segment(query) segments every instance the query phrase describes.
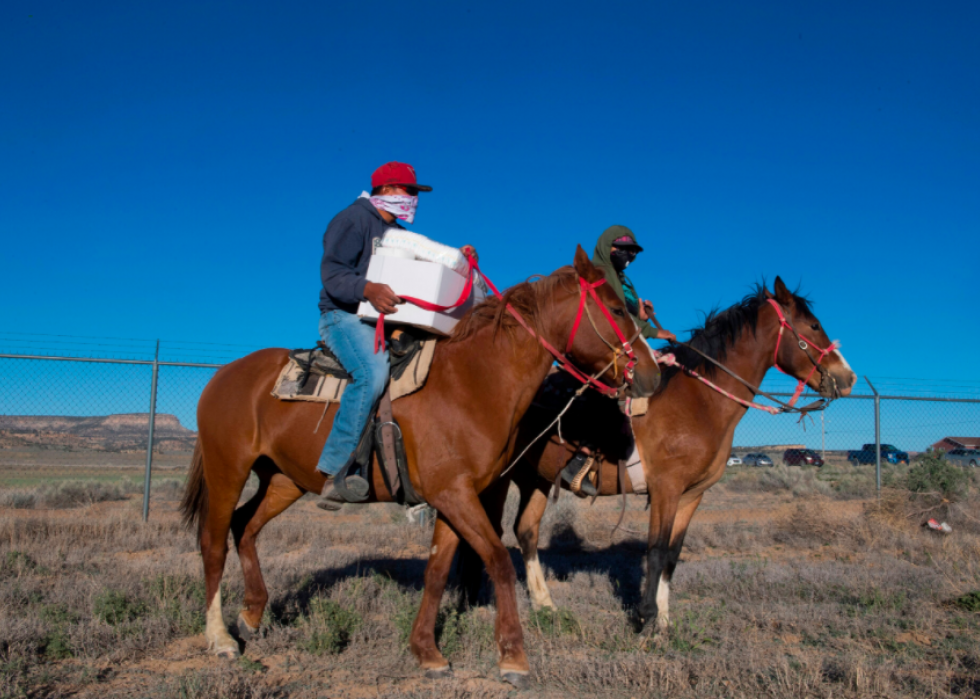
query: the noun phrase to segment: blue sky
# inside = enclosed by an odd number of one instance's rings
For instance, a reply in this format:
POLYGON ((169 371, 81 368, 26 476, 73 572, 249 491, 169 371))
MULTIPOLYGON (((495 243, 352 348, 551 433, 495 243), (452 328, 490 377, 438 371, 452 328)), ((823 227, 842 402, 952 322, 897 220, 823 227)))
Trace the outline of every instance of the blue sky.
POLYGON ((476 244, 484 269, 499 286, 570 263, 576 242, 590 248, 608 224, 628 225, 647 249, 629 271, 641 293, 652 298, 663 323, 679 333, 699 323, 700 312, 737 301, 762 277, 800 284, 857 372, 894 386, 952 387, 980 394, 977 251, 980 226, 980 5, 974 2, 894 2, 484 3, 8 2, 0 27, 0 260, 0 349, 24 349, 12 333, 197 341, 249 346, 310 346, 316 339, 319 245, 327 221, 366 188, 373 168, 390 159, 410 162, 434 192, 423 196, 414 230, 451 245, 476 244))

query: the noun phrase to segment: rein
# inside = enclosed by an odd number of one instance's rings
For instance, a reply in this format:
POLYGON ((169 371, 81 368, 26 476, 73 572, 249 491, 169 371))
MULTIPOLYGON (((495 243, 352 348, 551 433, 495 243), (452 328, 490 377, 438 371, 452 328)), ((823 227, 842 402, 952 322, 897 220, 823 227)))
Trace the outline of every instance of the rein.
POLYGON ((799 333, 786 317, 778 303, 773 299, 766 299, 775 309, 780 322, 779 332, 773 357, 773 364, 780 372, 790 375, 777 364, 780 343, 785 328, 789 328, 796 338, 801 349, 805 351, 813 366, 806 378, 800 379, 797 388, 789 402, 785 402, 756 386, 747 382, 724 365, 689 343, 681 342, 677 343, 690 349, 719 368, 755 393, 761 395, 779 405, 780 407, 769 406, 740 398, 718 386, 694 370, 680 364, 673 354, 654 353, 659 363, 677 367, 721 394, 746 407, 758 409, 773 415, 796 412, 805 415, 810 412, 823 410, 839 395, 836 386, 836 380, 820 366, 822 359, 839 347, 838 343, 834 342, 826 348, 822 349, 799 333), (833 384, 835 396, 832 398, 821 398, 802 407, 795 407, 796 402, 802 394, 807 382, 815 371, 820 371, 822 377, 828 377, 833 384), (814 359, 809 350, 810 345, 821 352, 818 358, 814 359))
MULTIPOLYGON (((597 296, 595 289, 605 283, 604 278, 590 284, 579 276, 580 298, 578 310, 564 355, 536 332, 524 318, 510 303, 506 303, 506 309, 514 319, 552 355, 559 366, 586 386, 591 386, 605 396, 617 397, 621 390, 605 384, 597 379, 612 366, 615 378, 618 374, 618 359, 624 353, 628 358, 624 374, 627 383, 632 383, 633 369, 637 361, 631 343, 639 336, 639 332, 628 341, 613 319, 612 314, 597 296), (569 361, 567 355, 570 351, 584 312, 588 315, 590 322, 602 341, 613 350, 615 356, 610 364, 593 376, 584 373, 569 361), (591 296, 609 322, 621 344, 619 349, 606 340, 595 325, 587 306, 587 296, 591 296)), ((455 308, 466 302, 470 295, 475 274, 479 273, 490 289, 498 298, 502 298, 502 294, 487 276, 480 269, 474 256, 465 254, 469 265, 466 283, 456 303, 443 306, 412 297, 402 296, 403 300, 429 311, 442 312, 455 308)), ((376 325, 374 350, 376 355, 384 346, 384 314, 380 314, 376 325)))

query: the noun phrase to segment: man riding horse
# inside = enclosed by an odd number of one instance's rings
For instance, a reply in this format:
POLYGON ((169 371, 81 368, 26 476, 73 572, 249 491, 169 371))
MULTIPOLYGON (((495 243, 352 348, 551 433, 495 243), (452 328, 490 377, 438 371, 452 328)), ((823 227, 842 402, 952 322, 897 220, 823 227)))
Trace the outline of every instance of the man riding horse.
MULTIPOLYGON (((412 224, 417 209, 419 192, 431 192, 432 187, 418 184, 414 167, 404 163, 388 162, 372 173, 370 194, 364 191, 356 201, 333 217, 324 234, 321 276, 319 333, 324 343, 352 377, 341 398, 340 405, 316 468, 328 477, 317 505, 323 510, 338 510, 345 501, 336 488, 333 478, 355 459, 362 434, 389 380, 390 358, 386 347, 375 353, 375 327, 361 320, 356 314, 359 302, 368 301, 380 314, 391 315, 403 301, 387 284, 368 281, 366 275, 375 242, 390 228, 403 228, 398 221, 412 224)), ((345 485, 348 490, 362 494, 368 491, 368 481, 360 475, 347 475, 345 485)), ((476 250, 471 246, 464 246, 462 252, 476 259, 476 250)))
MULTIPOLYGON (((675 341, 677 336, 659 326, 655 327, 650 322, 654 317, 652 302, 640 298, 632 282, 624 272, 643 249, 638 243, 633 232, 625 226, 615 225, 606 229, 598 239, 592 259, 593 264, 604 271, 606 281, 624 303, 628 311, 641 330, 642 337, 647 340, 656 339, 675 341)), ((595 485, 584 477, 592 468, 592 448, 588 445, 583 445, 562 471, 562 478, 573 485, 573 490, 582 495, 595 495, 595 485)), ((639 462, 639 457, 634 448, 633 456, 628 460, 627 467, 634 466, 631 475, 638 473, 635 467, 639 462)))
MULTIPOLYGON (((353 460, 363 431, 388 381, 390 368, 388 350, 374 351, 375 328, 355 315, 360 301, 367 301, 380 313, 387 315, 397 312, 395 306, 403 302, 388 285, 367 281, 366 274, 375 242, 390 227, 402 228, 398 221, 413 222, 420 192, 432 191, 431 187, 418 184, 414 168, 404 163, 388 162, 372 173, 370 194, 365 192, 352 204, 335 216, 324 233, 321 276, 319 333, 323 341, 354 379, 346 388, 316 469, 328 477, 317 506, 326 510, 339 510, 344 499, 336 492, 332 478, 353 460)), ((345 481, 348 488, 367 491, 367 480, 352 474, 345 481)))

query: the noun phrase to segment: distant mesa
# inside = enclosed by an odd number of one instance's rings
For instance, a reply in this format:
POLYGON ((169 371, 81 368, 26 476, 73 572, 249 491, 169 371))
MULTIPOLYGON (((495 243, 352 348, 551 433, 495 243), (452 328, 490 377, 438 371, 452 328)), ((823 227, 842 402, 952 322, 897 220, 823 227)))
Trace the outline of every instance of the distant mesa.
MULTIPOLYGON (((30 416, 0 415, 0 449, 30 448, 35 449, 70 449, 123 452, 145 450, 148 436, 149 413, 135 413, 85 417, 57 416, 30 416)), ((198 434, 182 426, 174 414, 157 413, 154 422, 154 451, 191 451, 198 434)))

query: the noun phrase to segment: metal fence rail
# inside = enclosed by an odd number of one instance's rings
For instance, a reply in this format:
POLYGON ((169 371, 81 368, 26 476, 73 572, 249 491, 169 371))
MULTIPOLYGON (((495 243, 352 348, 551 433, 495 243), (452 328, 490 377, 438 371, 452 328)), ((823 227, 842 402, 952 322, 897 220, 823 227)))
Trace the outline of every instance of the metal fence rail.
MULTIPOLYGON (((196 440, 196 406, 202 390, 223 362, 162 361, 159 341, 154 345, 144 343, 139 352, 146 358, 119 358, 30 353, 0 353, 0 508, 17 506, 18 497, 63 483, 92 482, 143 494, 142 517, 148 519, 151 490, 165 483, 175 487, 184 480, 196 440)), ((750 409, 735 432, 733 456, 764 452, 779 464, 787 449, 806 448, 820 453, 828 465, 847 468, 847 450, 859 450, 863 444, 893 444, 915 456, 947 437, 980 438, 980 398, 930 395, 880 393, 867 381, 870 392, 839 399, 828 410, 801 421, 790 415, 772 416, 750 409)), ((774 376, 766 385, 775 395, 790 396, 787 385, 774 376)), ((883 468, 892 468, 878 453, 875 483, 880 490, 883 468)), ((969 386, 962 391, 975 394, 977 387, 969 386)), ((861 463, 859 468, 870 469, 876 465, 861 463)))

